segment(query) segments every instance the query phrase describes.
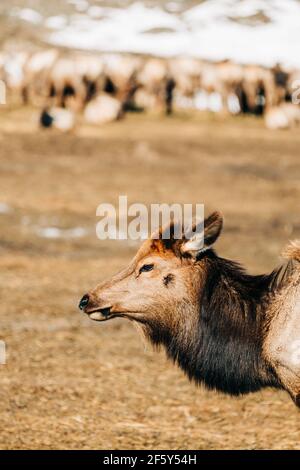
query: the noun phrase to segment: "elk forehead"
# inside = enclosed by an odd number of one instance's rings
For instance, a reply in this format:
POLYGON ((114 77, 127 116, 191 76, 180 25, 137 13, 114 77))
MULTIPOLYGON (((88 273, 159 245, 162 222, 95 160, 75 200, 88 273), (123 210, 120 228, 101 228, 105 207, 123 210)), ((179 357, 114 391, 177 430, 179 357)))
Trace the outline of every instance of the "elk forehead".
POLYGON ((162 240, 154 240, 150 239, 145 241, 140 248, 137 253, 133 261, 133 265, 136 266, 145 261, 149 259, 149 260, 153 259, 153 261, 158 260, 167 262, 174 261, 179 265, 180 261, 176 255, 174 250, 166 247, 162 240))
MULTIPOLYGON (((182 269, 181 273, 186 270, 195 270, 195 267, 200 268, 199 264, 195 264, 195 259, 192 252, 188 252, 184 250, 184 246, 188 243, 184 240, 173 240, 151 239, 145 241, 137 253, 128 269, 128 275, 144 264, 148 264, 153 263, 155 267, 159 267, 161 270, 170 268, 170 270, 182 269)), ((172 280, 170 276, 169 281, 172 280)))

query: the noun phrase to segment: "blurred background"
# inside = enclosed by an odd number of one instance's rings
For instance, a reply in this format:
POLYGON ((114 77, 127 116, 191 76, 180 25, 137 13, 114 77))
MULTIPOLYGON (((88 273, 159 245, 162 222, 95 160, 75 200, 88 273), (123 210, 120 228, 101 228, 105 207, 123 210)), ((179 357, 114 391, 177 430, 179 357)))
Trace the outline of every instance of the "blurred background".
POLYGON ((128 203, 204 203, 206 212, 217 209, 224 213, 225 227, 217 247, 218 254, 244 263, 252 274, 270 271, 280 263, 280 250, 291 239, 300 238, 299 199, 300 192, 299 131, 300 113, 296 83, 300 78, 300 2, 296 0, 117 1, 67 0, 47 2, 43 0, 1 0, 0 9, 0 147, 0 340, 6 341, 7 363, 0 366, 0 448, 187 449, 300 449, 299 413, 286 393, 269 390, 236 399, 195 387, 160 353, 145 345, 130 323, 119 320, 98 325, 77 310, 78 301, 86 291, 127 264, 140 244, 132 241, 99 241, 96 236, 96 208, 102 202, 117 204, 119 195, 128 195, 128 203))

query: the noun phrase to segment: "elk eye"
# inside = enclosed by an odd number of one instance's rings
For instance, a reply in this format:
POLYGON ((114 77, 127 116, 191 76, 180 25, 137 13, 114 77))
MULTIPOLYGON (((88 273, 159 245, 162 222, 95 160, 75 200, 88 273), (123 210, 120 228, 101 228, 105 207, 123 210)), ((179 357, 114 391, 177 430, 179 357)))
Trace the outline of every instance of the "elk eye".
POLYGON ((143 272, 148 272, 152 270, 153 270, 154 266, 153 264, 146 264, 142 266, 139 271, 140 275, 143 272))

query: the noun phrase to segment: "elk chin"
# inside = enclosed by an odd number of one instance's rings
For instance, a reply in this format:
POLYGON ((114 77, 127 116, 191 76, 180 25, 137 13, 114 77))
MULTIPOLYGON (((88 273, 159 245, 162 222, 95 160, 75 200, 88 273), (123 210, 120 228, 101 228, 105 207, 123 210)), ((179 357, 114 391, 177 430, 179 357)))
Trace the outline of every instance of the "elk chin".
POLYGON ((110 310, 112 310, 109 308, 103 308, 105 309, 100 309, 96 311, 92 312, 88 314, 90 319, 96 321, 106 321, 114 317, 110 310))
POLYGON ((116 318, 122 318, 137 322, 144 323, 144 319, 140 317, 138 313, 137 312, 123 311, 115 311, 115 312, 110 310, 110 308, 106 308, 108 309, 103 309, 92 312, 88 314, 89 318, 94 321, 102 322, 110 320, 116 318))
POLYGON ((94 312, 89 315, 89 317, 91 320, 98 321, 104 321, 109 320, 107 319, 111 317, 107 317, 105 316, 99 311, 95 312, 94 312))

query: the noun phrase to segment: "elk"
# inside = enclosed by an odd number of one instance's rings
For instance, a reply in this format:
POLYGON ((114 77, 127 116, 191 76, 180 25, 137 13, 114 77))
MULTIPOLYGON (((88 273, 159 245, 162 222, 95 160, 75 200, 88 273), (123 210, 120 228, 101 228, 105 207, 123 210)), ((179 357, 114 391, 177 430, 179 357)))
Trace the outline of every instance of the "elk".
POLYGON ((264 121, 267 128, 272 130, 279 129, 283 129, 294 128, 300 124, 300 107, 294 104, 286 102, 284 102, 279 105, 271 107, 266 110, 264 121))
POLYGON ((250 275, 237 263, 218 256, 213 247, 222 230, 223 218, 219 212, 214 212, 204 220, 202 233, 197 233, 191 238, 183 237, 179 239, 174 238, 174 222, 169 227, 170 238, 165 238, 165 229, 159 231, 158 235, 145 241, 127 268, 90 291, 81 300, 79 306, 92 320, 105 321, 118 317, 127 318, 139 326, 143 333, 154 346, 163 346, 169 358, 181 368, 191 380, 198 384, 233 395, 239 395, 257 391, 268 386, 286 390, 298 407, 300 404, 300 241, 289 244, 284 253, 287 262, 267 275, 250 275))

